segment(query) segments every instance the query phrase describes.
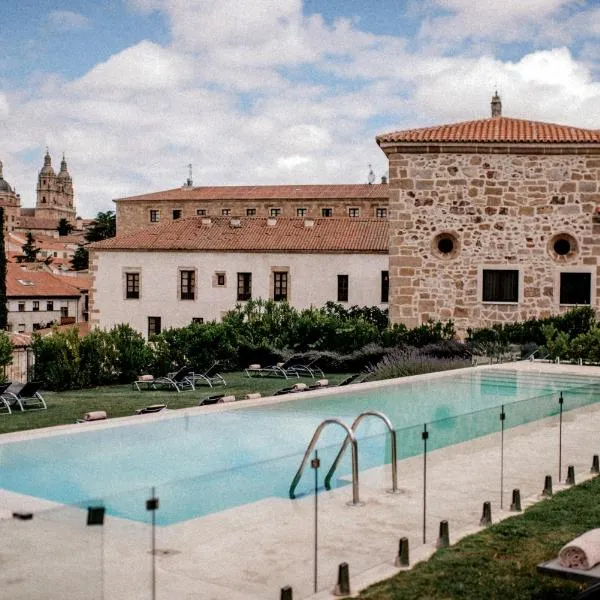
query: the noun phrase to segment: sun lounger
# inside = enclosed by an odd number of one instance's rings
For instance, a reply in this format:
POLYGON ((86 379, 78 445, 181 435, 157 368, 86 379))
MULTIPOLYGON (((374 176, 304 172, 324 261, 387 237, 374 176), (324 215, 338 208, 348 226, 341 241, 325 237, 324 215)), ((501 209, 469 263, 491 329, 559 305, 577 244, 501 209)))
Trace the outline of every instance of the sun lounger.
POLYGON ((215 362, 208 370, 203 373, 194 372, 187 377, 192 378, 194 386, 201 384, 206 384, 210 387, 221 385, 225 386, 226 382, 224 378, 220 374, 215 371, 218 365, 218 362, 215 362))
POLYGON ((167 376, 154 378, 153 385, 155 389, 158 387, 163 387, 175 389, 178 392, 188 389, 194 390, 195 388, 193 378, 193 371, 190 367, 186 366, 174 373, 169 373, 167 376))
POLYGON ((199 406, 204 406, 208 405, 225 403, 230 402, 235 402, 235 396, 233 395, 220 394, 218 395, 209 396, 203 399, 199 402, 199 406))
POLYGON ((321 358, 318 356, 309 362, 304 364, 296 362, 292 360, 290 365, 286 369, 287 374, 295 374, 298 376, 309 376, 313 378, 316 376, 324 377, 324 374, 321 368, 316 365, 316 362, 321 358))
POLYGON ((6 391, 2 395, 3 399, 13 408, 16 404, 20 409, 21 411, 30 410, 43 410, 47 409, 46 403, 40 392, 41 386, 41 382, 27 382, 18 390, 14 392, 6 391))
POLYGON ((286 379, 293 377, 299 378, 299 374, 295 371, 289 372, 287 369, 292 365, 291 361, 288 361, 274 365, 263 367, 259 364, 252 364, 247 368, 245 370, 246 375, 249 377, 257 376, 262 377, 266 377, 270 376, 275 377, 282 377, 286 379))
POLYGON ((140 375, 137 380, 132 383, 132 387, 138 390, 136 391, 141 391, 145 388, 146 390, 155 389, 154 385, 155 379, 153 375, 140 375))
POLYGON ((9 401, 2 396, 8 389, 12 384, 12 382, 8 382, 0 383, 0 414, 11 414, 12 410, 9 401))
POLYGON ((136 410, 136 414, 149 414, 161 412, 167 409, 167 405, 165 404, 155 404, 157 405, 152 405, 136 410))

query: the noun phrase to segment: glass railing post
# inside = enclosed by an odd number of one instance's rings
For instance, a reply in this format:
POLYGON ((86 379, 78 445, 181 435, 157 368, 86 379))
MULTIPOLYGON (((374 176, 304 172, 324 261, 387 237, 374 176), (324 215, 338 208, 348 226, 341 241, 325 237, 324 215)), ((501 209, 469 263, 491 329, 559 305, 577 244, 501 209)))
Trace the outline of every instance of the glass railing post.
POLYGON ((427 428, 427 424, 424 424, 423 431, 421 435, 423 442, 423 543, 426 544, 426 512, 427 490, 427 442, 429 435, 427 428))

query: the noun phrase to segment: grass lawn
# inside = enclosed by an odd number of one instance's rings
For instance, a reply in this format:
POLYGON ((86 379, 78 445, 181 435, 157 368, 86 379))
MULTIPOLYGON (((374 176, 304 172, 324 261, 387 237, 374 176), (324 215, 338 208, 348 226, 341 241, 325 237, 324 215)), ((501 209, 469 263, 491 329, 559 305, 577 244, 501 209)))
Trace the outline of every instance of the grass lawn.
POLYGON ((521 515, 510 518, 479 533, 465 538, 452 547, 438 551, 429 561, 416 565, 412 570, 400 573, 391 579, 368 588, 358 597, 363 600, 449 599, 488 600, 492 599, 515 600, 571 600, 584 586, 577 583, 537 574, 536 564, 555 558, 563 545, 587 530, 600 527, 600 477, 596 478, 562 492, 529 508, 521 515))
MULTIPOLYGON (((110 417, 132 416, 137 409, 153 404, 167 404, 170 409, 196 406, 200 400, 210 395, 224 393, 235 395, 239 400, 248 392, 259 392, 264 396, 269 396, 279 389, 290 386, 298 382, 303 382, 309 385, 315 381, 310 378, 298 378, 258 377, 248 378, 243 371, 223 374, 228 385, 210 388, 206 385, 196 387, 195 391, 187 390, 179 393, 173 390, 154 390, 138 392, 129 385, 111 386, 61 392, 42 392, 48 406, 47 410, 22 412, 17 410, 10 415, 0 414, 0 434, 17 431, 73 423, 87 412, 94 410, 105 410, 110 417)), ((348 374, 325 375, 331 384, 335 384, 343 380, 348 374)))

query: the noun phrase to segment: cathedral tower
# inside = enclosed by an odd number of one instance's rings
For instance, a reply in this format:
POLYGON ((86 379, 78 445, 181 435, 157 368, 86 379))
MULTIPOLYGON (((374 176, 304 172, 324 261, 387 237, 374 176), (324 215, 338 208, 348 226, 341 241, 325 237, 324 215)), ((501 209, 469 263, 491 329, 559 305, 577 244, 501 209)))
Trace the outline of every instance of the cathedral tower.
POLYGON ((68 171, 64 154, 61 163, 59 174, 55 173, 51 163, 51 159, 48 149, 44 158, 44 164, 38 175, 37 194, 36 208, 35 213, 36 217, 46 218, 58 221, 62 218, 65 218, 73 224, 75 221, 75 212, 73 200, 73 192, 72 179, 68 171))

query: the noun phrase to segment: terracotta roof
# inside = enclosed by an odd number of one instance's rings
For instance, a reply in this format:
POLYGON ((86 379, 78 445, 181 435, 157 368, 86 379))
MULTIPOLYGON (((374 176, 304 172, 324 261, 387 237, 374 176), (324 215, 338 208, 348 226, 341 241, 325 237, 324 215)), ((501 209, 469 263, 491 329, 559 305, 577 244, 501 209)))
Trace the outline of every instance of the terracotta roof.
POLYGON ((377 136, 377 144, 392 142, 417 143, 548 143, 552 144, 565 143, 600 143, 600 130, 583 129, 569 126, 504 117, 494 117, 485 119, 461 122, 452 124, 391 132, 377 136))
POLYGON ((91 276, 87 275, 82 275, 78 274, 76 275, 54 274, 55 277, 59 279, 63 282, 67 284, 80 290, 88 290, 91 286, 92 280, 91 276))
POLYGON ((91 244, 89 248, 95 250, 125 249, 219 251, 266 252, 355 252, 388 253, 388 223, 387 219, 333 218, 307 219, 297 218, 211 218, 191 217, 155 226, 130 234, 126 234, 91 244))
POLYGON ((218 186, 184 187, 136 196, 115 199, 115 202, 126 200, 194 200, 198 201, 223 200, 241 200, 256 201, 272 199, 277 200, 300 200, 376 198, 388 199, 388 184, 382 184, 331 184, 329 185, 281 185, 259 186, 218 186))
POLYGON ((50 219, 32 216, 19 216, 16 220, 15 225, 22 229, 37 230, 56 230, 57 226, 57 220, 50 219))
POLYGON ((81 295, 80 291, 76 286, 65 283, 62 279, 46 271, 36 270, 31 270, 21 264, 7 263, 6 292, 8 298, 23 297, 21 298, 48 297, 78 297, 81 295))

